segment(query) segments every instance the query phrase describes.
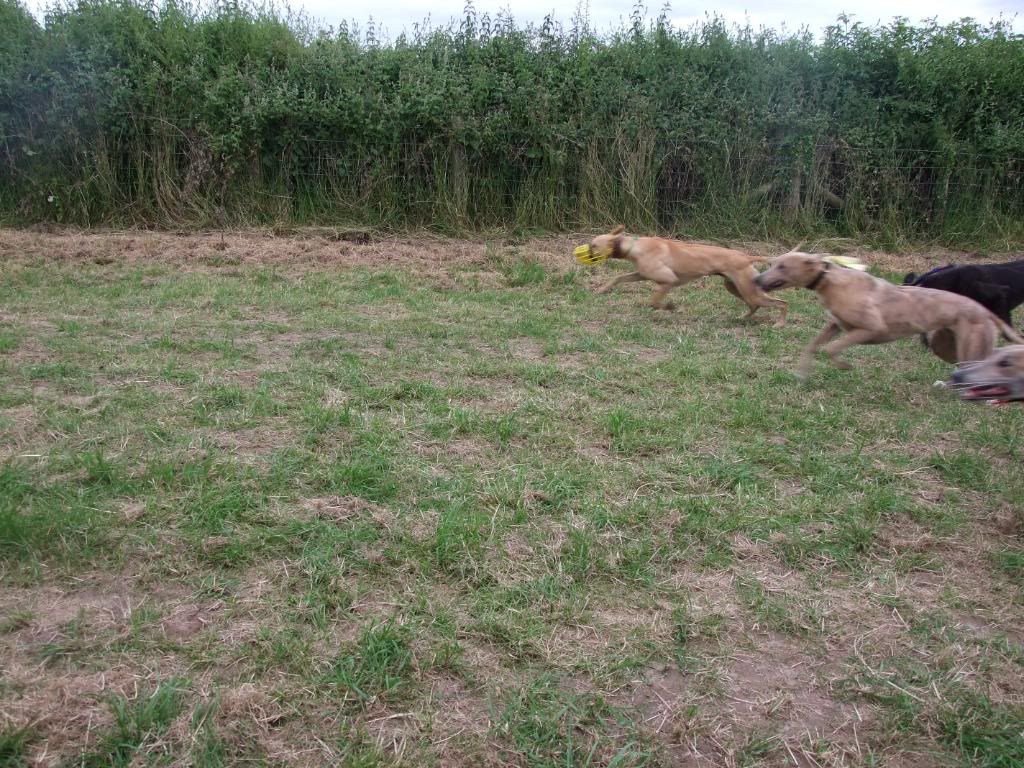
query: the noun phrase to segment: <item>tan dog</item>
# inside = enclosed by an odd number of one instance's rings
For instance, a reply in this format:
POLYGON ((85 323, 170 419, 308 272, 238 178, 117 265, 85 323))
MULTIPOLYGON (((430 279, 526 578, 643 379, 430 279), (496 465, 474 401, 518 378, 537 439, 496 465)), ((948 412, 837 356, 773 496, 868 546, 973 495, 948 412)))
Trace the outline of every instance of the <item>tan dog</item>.
POLYGON ((739 251, 717 246, 683 242, 657 237, 626 237, 624 227, 620 225, 608 234, 594 237, 590 248, 599 253, 610 251, 610 258, 625 259, 633 263, 636 271, 616 277, 597 292, 606 293, 619 284, 649 280, 659 285, 651 298, 651 306, 657 309, 672 307, 664 302, 669 290, 705 276, 718 275, 723 277, 727 290, 745 302, 749 308, 746 318, 750 317, 762 306, 778 306, 781 314, 774 327, 785 326, 787 305, 785 301, 769 297, 753 283, 759 272, 751 264, 759 259, 739 251))
POLYGON ((949 385, 962 390, 961 397, 966 400, 982 400, 996 404, 1001 404, 1013 401, 1024 401, 1024 346, 1015 345, 998 349, 985 359, 977 363, 966 365, 953 372, 949 385))
POLYGON ((822 345, 836 367, 844 369, 852 367, 838 354, 852 345, 882 343, 922 333, 941 335, 955 348, 945 350, 947 355, 955 355, 957 362, 981 360, 992 353, 999 333, 1011 341, 1024 343, 1014 330, 974 300, 949 292, 923 288, 897 286, 863 272, 837 266, 816 255, 793 251, 774 260, 772 266, 756 278, 755 283, 767 292, 789 287, 803 287, 815 291, 830 315, 830 322, 802 353, 797 375, 806 376, 811 369, 814 354, 822 345))

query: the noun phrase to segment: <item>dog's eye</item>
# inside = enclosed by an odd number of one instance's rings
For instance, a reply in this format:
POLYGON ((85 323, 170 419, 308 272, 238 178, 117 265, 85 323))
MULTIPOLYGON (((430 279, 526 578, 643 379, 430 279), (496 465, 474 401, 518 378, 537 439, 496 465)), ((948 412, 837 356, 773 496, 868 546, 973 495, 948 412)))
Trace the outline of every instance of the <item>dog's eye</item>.
POLYGON ((780 272, 784 272, 785 271, 785 267, 784 265, 780 265, 779 264, 778 269, 780 272))
POLYGON ((1011 366, 1011 361, 1005 358, 998 361, 998 367, 1007 368, 1011 366))

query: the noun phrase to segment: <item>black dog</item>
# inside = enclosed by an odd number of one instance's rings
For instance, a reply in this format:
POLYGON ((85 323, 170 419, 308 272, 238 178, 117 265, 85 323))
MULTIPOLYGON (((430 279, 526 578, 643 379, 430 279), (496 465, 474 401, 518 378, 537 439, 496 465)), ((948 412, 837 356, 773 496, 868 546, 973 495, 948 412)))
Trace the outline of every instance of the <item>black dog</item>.
POLYGON ((975 300, 1009 325, 1012 325, 1011 314, 1013 309, 1024 302, 1024 260, 1009 263, 970 265, 949 265, 932 270, 919 276, 911 272, 905 276, 903 284, 953 292, 975 300))

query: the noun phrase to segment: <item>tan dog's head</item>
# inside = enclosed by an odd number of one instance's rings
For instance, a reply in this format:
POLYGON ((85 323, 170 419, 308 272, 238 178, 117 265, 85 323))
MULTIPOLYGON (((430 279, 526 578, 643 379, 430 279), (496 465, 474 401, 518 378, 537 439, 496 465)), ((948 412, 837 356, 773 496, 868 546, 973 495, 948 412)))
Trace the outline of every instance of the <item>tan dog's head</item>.
POLYGON ((617 258, 621 248, 621 243, 625 229, 624 225, 617 225, 610 233, 596 236, 592 240, 590 244, 593 251, 599 254, 607 253, 613 258, 617 258))
POLYGON ((792 287, 812 287, 829 267, 821 255, 810 254, 794 250, 772 260, 770 267, 755 278, 754 282, 758 287, 767 292, 792 287))
POLYGON ((986 359, 977 363, 965 364, 951 374, 950 385, 961 390, 961 397, 966 400, 984 400, 999 403, 1024 400, 1024 345, 1015 345, 997 349, 986 359))

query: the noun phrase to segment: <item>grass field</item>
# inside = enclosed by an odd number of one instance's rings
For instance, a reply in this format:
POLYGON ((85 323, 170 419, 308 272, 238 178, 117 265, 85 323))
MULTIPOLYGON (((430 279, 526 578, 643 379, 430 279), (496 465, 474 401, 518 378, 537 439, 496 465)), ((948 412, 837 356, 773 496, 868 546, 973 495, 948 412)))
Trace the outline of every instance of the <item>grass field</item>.
MULTIPOLYGON (((743 323, 743 306, 710 279, 677 292, 675 313, 646 310, 647 285, 593 295, 611 267, 575 268, 569 239, 514 244, 414 239, 360 245, 316 236, 0 233, 0 765, 121 765, 944 766, 1024 765, 1024 408, 965 405, 932 384, 949 370, 913 340, 851 352, 852 372, 819 366, 806 384, 791 375, 800 348, 823 324, 823 311, 807 292, 789 292, 791 325, 773 331, 773 312, 743 323)), ((862 255, 892 272, 926 259, 862 255)))

